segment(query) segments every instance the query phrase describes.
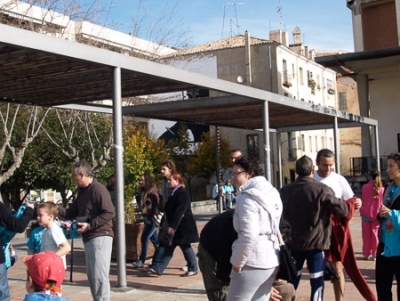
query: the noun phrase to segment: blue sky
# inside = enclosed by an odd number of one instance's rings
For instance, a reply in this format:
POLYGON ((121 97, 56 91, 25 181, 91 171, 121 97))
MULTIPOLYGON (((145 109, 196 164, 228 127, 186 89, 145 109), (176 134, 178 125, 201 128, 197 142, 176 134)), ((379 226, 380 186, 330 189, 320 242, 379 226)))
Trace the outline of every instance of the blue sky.
MULTIPOLYGON (((238 33, 243 34, 247 29, 253 37, 268 39, 270 30, 281 29, 288 31, 290 44, 293 40, 292 35, 293 29, 297 26, 301 28, 303 41, 310 49, 323 50, 339 50, 354 51, 352 31, 351 10, 347 8, 344 0, 242 0, 201 0, 141 0, 141 12, 137 13, 139 0, 114 0, 112 9, 107 22, 113 24, 112 26, 124 32, 130 32, 133 23, 132 18, 139 15, 144 16, 144 20, 155 22, 160 14, 165 16, 165 11, 172 11, 171 7, 175 5, 177 9, 172 20, 162 27, 178 27, 178 23, 183 24, 180 28, 185 30, 190 36, 189 45, 197 45, 227 37, 238 33)), ((142 20, 141 25, 140 37, 148 39, 147 24, 142 20)))

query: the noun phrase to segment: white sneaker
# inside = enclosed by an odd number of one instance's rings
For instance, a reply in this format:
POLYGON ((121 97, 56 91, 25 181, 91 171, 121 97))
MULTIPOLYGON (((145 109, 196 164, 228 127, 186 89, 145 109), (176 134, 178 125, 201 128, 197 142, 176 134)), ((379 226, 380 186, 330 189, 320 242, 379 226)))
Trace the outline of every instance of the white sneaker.
POLYGON ((188 271, 188 267, 186 266, 185 266, 180 269, 183 271, 188 271))
POLYGON ((143 262, 141 260, 137 260, 137 261, 133 263, 133 266, 137 268, 143 268, 144 266, 143 262))

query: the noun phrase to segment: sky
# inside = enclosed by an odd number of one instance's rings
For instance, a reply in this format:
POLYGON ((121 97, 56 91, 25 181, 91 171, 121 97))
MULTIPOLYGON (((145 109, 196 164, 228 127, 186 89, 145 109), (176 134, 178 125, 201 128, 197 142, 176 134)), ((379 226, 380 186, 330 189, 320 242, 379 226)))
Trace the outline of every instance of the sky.
POLYGON ((346 5, 346 0, 238 0, 236 2, 228 2, 236 0, 113 0, 111 8, 106 20, 114 28, 127 33, 134 32, 132 19, 140 19, 140 28, 138 36, 142 38, 151 40, 149 26, 158 22, 162 23, 152 34, 152 38, 158 33, 167 36, 169 29, 181 30, 188 34, 188 46, 198 45, 228 37, 232 35, 241 34, 248 30, 251 36, 268 40, 270 30, 281 29, 289 33, 289 43, 294 42, 292 33, 295 27, 299 27, 302 33, 302 41, 309 49, 322 50, 337 50, 354 51, 352 30, 351 11, 346 5), (164 23, 160 22, 160 15, 164 17, 164 23), (168 15, 173 16, 169 21, 168 15))

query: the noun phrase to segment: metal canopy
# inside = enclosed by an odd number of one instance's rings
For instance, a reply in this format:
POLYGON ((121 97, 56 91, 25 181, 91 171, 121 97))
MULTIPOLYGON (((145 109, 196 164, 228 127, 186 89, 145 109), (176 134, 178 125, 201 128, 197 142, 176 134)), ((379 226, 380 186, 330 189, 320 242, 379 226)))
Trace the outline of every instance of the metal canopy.
MULTIPOLYGON (((374 120, 303 102, 262 90, 206 76, 165 65, 86 45, 60 39, 5 25, 0 24, 0 100, 8 102, 44 106, 55 106, 74 104, 73 108, 79 108, 76 104, 91 106, 91 101, 112 99, 113 85, 112 81, 114 68, 121 68, 121 97, 128 97, 201 88, 224 92, 220 95, 232 94, 239 95, 185 100, 181 101, 124 107, 122 113, 143 117, 252 129, 259 129, 263 127, 262 118, 262 108, 264 101, 268 101, 269 109, 270 127, 282 131, 294 128, 298 130, 307 129, 332 128, 333 118, 338 117, 339 126, 359 126, 363 124, 376 125, 374 120)), ((113 112, 110 106, 109 113, 113 112)), ((101 110, 106 110, 103 106, 101 110)))

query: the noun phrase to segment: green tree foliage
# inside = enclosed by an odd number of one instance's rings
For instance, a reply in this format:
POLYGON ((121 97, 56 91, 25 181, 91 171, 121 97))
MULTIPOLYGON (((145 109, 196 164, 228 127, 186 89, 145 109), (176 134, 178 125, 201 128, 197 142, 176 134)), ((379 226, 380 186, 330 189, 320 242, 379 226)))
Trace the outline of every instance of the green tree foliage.
MULTIPOLYGON (((195 151, 192 159, 187 168, 189 173, 196 176, 204 178, 209 178, 216 173, 217 166, 216 157, 217 159, 216 146, 216 140, 214 136, 211 136, 209 132, 207 133, 203 133, 200 143, 198 147, 195 151)), ((231 167, 231 164, 229 158, 231 150, 231 147, 228 140, 221 135, 220 142, 220 150, 221 168, 224 169, 231 167)))
POLYGON ((157 140, 155 136, 150 133, 146 127, 129 127, 125 130, 124 137, 124 163, 125 177, 129 183, 137 185, 141 174, 147 173, 151 174, 157 181, 161 180, 159 170, 161 163, 168 158, 167 152, 165 150, 165 145, 163 140, 157 140))

